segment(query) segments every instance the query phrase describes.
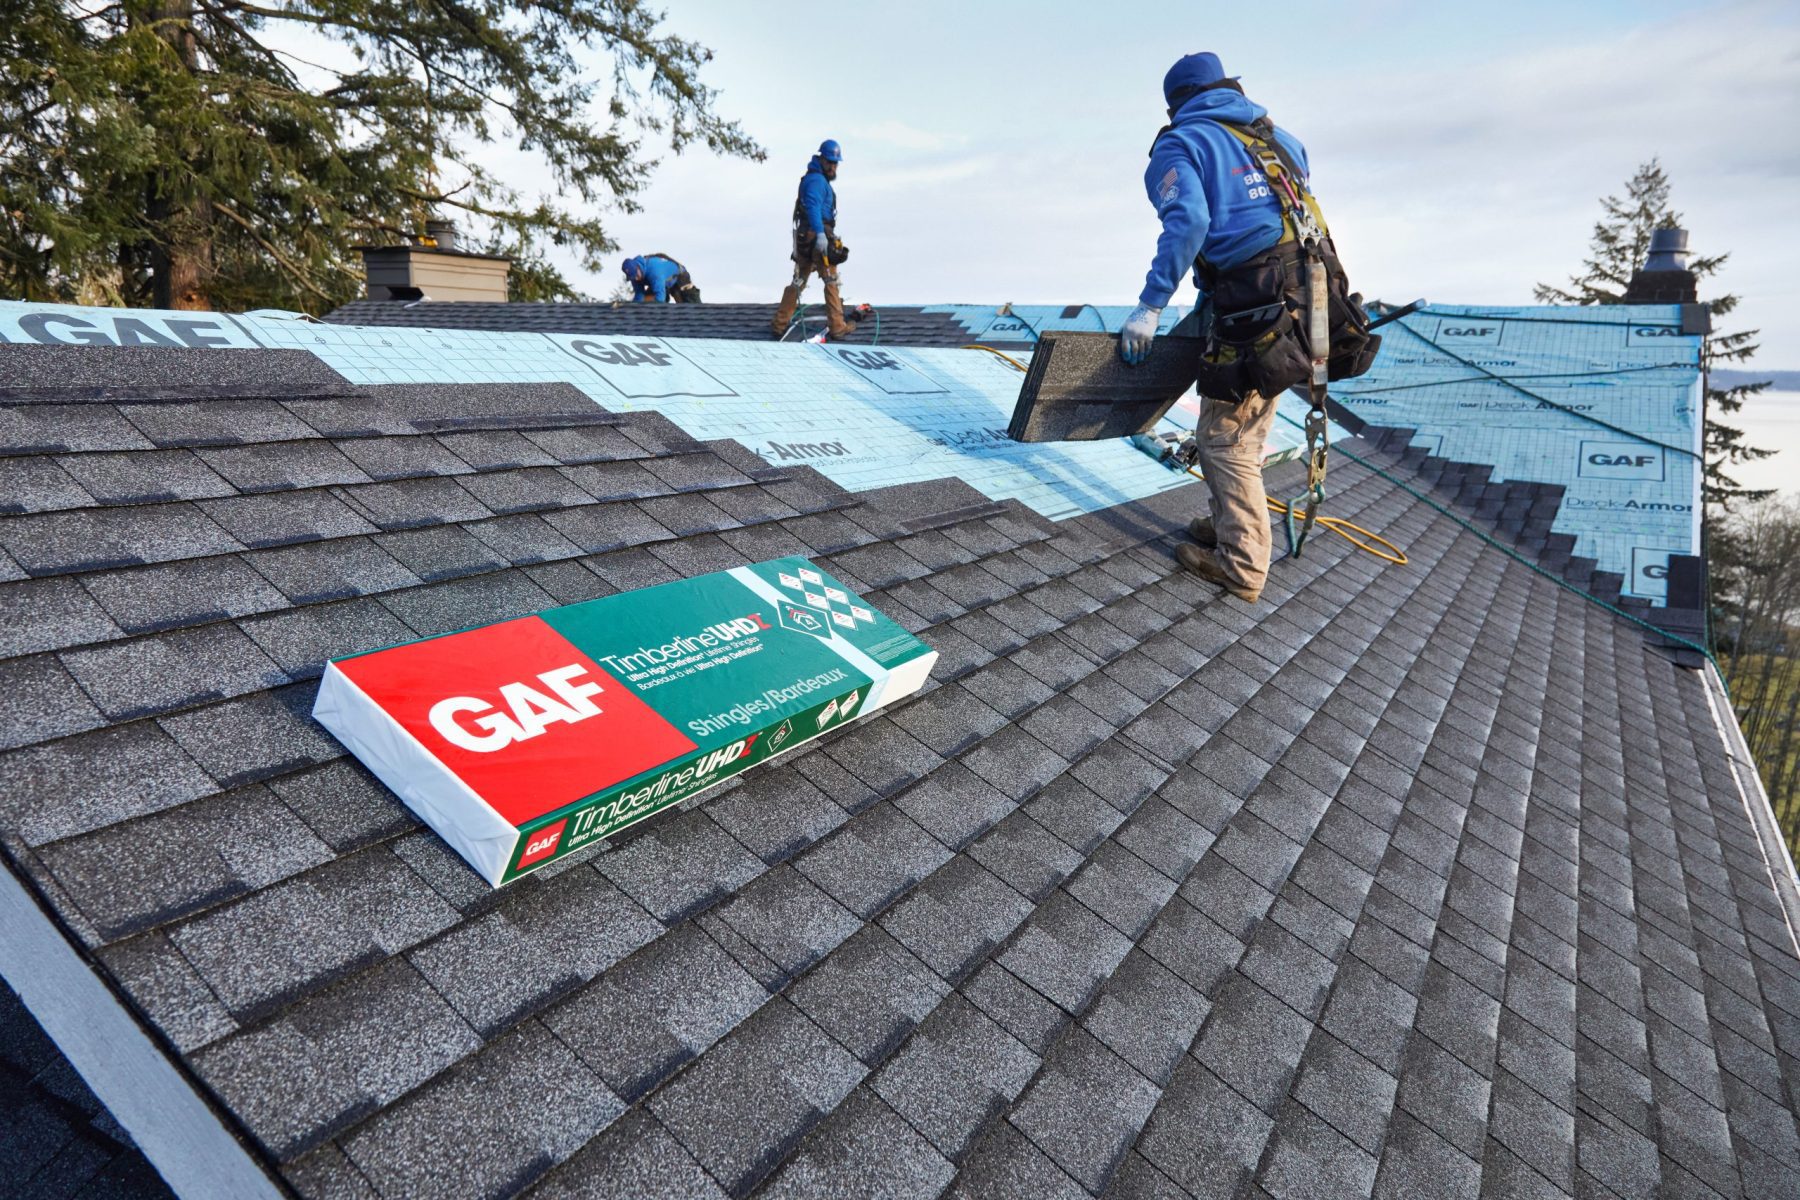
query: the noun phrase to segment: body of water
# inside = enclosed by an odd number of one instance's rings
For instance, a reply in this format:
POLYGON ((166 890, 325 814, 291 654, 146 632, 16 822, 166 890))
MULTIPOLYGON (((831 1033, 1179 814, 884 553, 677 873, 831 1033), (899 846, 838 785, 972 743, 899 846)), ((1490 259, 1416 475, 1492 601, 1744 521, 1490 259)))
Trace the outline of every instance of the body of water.
POLYGON ((1744 430, 1746 442, 1752 446, 1777 451, 1771 457, 1731 468, 1730 473, 1743 487, 1776 489, 1786 494, 1800 496, 1800 392, 1770 390, 1747 400, 1738 413, 1723 417, 1726 422, 1744 430))

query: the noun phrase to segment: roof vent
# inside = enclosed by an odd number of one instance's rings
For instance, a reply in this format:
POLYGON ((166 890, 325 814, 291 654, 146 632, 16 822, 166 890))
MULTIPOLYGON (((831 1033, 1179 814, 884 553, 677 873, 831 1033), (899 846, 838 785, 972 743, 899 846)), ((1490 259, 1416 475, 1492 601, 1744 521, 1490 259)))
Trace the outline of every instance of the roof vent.
POLYGON ((1688 266, 1687 231, 1674 228, 1652 230, 1648 254, 1644 266, 1634 272, 1622 299, 1626 304, 1693 303, 1697 300, 1697 279, 1688 266))

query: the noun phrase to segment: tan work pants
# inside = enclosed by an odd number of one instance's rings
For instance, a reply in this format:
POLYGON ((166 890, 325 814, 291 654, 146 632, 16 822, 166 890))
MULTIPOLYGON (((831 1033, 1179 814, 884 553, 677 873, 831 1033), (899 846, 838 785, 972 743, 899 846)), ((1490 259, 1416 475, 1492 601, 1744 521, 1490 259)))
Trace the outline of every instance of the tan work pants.
POLYGON ((796 312, 805 287, 814 271, 818 273, 824 286, 824 306, 826 310, 828 332, 831 337, 845 337, 854 330, 844 319, 840 287, 840 276, 837 268, 830 265, 822 255, 811 254, 805 259, 796 258, 793 280, 785 290, 771 324, 771 332, 778 338, 785 333, 796 312))
POLYGON ((1260 591, 1266 581, 1271 555, 1271 525, 1263 478, 1263 460, 1266 441, 1276 415, 1276 399, 1251 393, 1238 405, 1203 397, 1197 431, 1200 463, 1211 498, 1211 514, 1217 541, 1216 559, 1234 584, 1248 591, 1260 591))

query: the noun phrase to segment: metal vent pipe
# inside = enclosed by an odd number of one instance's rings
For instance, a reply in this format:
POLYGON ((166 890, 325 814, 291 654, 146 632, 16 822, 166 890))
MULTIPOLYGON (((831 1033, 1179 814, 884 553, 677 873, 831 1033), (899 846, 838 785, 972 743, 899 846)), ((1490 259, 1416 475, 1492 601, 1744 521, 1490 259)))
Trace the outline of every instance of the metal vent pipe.
POLYGON ((1642 268, 1646 271, 1685 271, 1688 267, 1688 231, 1677 228, 1660 228, 1652 231, 1647 258, 1642 268))

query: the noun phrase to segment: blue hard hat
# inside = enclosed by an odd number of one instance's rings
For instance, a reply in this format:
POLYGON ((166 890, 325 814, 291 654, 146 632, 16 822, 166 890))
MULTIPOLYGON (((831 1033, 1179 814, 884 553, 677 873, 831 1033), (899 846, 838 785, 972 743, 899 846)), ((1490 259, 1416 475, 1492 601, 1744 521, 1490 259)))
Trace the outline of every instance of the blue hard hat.
POLYGON ((819 147, 818 155, 823 161, 836 163, 841 161, 843 156, 839 143, 833 139, 826 139, 819 147))
POLYGON ((1176 105, 1178 94, 1184 98, 1203 88, 1219 83, 1227 78, 1218 55, 1210 52, 1201 52, 1187 55, 1177 61, 1166 74, 1163 83, 1165 101, 1172 107, 1176 105))

